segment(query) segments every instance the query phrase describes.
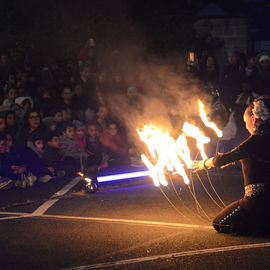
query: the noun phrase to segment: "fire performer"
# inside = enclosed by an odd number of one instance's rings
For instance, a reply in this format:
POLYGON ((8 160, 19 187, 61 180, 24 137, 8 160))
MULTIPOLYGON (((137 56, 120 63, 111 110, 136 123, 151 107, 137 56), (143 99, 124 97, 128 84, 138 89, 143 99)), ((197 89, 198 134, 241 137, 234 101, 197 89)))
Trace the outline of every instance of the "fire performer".
POLYGON ((223 209, 213 220, 213 226, 217 231, 227 233, 247 233, 257 231, 259 232, 269 230, 270 218, 270 129, 270 96, 264 96, 256 99, 248 106, 244 113, 244 119, 247 129, 251 135, 247 140, 229 152, 223 154, 219 154, 211 158, 200 161, 194 161, 192 165, 194 172, 205 169, 209 169, 212 167, 219 167, 224 166, 236 161, 241 161, 245 190, 245 194, 243 198, 237 201, 232 203, 223 209))

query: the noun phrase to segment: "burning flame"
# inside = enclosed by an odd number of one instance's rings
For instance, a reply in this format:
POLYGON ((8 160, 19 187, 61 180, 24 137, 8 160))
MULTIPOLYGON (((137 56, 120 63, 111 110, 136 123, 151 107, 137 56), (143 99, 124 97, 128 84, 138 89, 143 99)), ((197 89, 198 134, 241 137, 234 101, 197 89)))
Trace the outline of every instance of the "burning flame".
POLYGON ((218 137, 222 137, 223 136, 223 132, 219 129, 217 127, 213 122, 210 122, 208 121, 206 113, 204 109, 205 107, 203 103, 199 100, 198 99, 199 110, 201 118, 204 124, 208 127, 212 128, 216 133, 218 137))
POLYGON ((77 174, 81 176, 82 178, 83 176, 83 178, 87 183, 87 185, 90 185, 92 183, 92 179, 88 178, 89 177, 84 177, 84 174, 81 172, 77 172, 77 174))
MULTIPOLYGON (((142 129, 136 129, 141 140, 144 141, 148 149, 149 153, 148 155, 142 154, 141 159, 149 170, 149 174, 153 180, 156 186, 162 185, 166 186, 168 185, 165 174, 168 171, 174 174, 178 174, 182 176, 185 183, 189 184, 189 179, 185 170, 185 166, 190 169, 191 167, 192 161, 186 136, 195 138, 197 143, 197 147, 200 151, 202 159, 208 159, 204 149, 204 144, 210 143, 210 138, 206 137, 199 128, 187 122, 185 122, 182 129, 183 133, 175 140, 170 136, 168 131, 163 132, 153 125, 144 125, 142 129)), ((222 131, 219 130, 214 123, 207 120, 203 103, 199 100, 198 102, 200 115, 205 125, 215 130, 218 136, 222 136, 222 131)))

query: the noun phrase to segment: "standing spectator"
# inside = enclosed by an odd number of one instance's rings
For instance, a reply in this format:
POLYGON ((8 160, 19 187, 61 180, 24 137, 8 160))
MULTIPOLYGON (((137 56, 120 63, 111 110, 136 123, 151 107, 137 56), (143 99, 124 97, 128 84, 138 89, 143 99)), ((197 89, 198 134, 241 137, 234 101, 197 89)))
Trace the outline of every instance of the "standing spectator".
POLYGON ((211 55, 208 55, 205 62, 200 67, 200 69, 198 73, 200 79, 206 83, 213 83, 217 84, 219 80, 219 69, 215 57, 211 55))
POLYGON ((256 55, 254 54, 250 54, 246 57, 247 59, 247 64, 245 68, 245 75, 246 77, 250 77, 254 72, 256 69, 256 55))
POLYGON ((241 82, 244 77, 244 69, 241 63, 240 62, 240 58, 239 53, 235 50, 233 50, 228 52, 227 57, 228 55, 228 64, 225 65, 222 69, 220 74, 219 83, 220 90, 221 100, 223 103, 227 108, 231 108, 235 100, 237 95, 239 94, 241 87, 241 82))
POLYGON ((106 106, 100 106, 97 113, 97 117, 96 121, 99 126, 98 130, 99 134, 100 134, 104 131, 106 130, 108 119, 109 114, 108 110, 106 106))
POLYGON ((270 53, 268 52, 264 52, 260 54, 259 54, 257 58, 258 60, 258 69, 252 74, 251 78, 253 86, 254 92, 255 92, 260 95, 269 95, 270 93, 270 53))

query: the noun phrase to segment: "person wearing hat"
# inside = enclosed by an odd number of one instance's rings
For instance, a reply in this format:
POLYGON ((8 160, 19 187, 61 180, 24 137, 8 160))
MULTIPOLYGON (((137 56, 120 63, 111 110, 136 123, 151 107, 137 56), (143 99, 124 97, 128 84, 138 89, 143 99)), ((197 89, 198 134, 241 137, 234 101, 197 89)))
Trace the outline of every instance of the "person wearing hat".
POLYGON ((257 56, 258 68, 251 76, 252 84, 254 91, 255 92, 259 95, 269 95, 270 93, 270 53, 266 51, 261 53, 257 56))

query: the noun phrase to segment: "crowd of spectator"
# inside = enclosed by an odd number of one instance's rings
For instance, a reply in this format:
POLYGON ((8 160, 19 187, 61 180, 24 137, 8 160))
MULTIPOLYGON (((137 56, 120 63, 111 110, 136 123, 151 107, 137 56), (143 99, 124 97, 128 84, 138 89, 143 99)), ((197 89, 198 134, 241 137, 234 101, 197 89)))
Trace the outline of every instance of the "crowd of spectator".
POLYGON ((26 60, 22 66, 13 66, 7 54, 2 54, 0 58, 0 153, 0 190, 8 189, 13 187, 22 188, 33 185, 37 181, 45 183, 55 177, 72 176, 81 171, 85 174, 95 174, 98 169, 107 167, 113 164, 121 165, 130 164, 129 150, 131 147, 128 141, 125 128, 111 108, 107 105, 105 93, 108 85, 116 87, 120 80, 118 72, 113 72, 109 75, 105 70, 101 70, 91 53, 91 47, 87 46, 79 54, 78 59, 67 61, 61 64, 55 61, 48 61, 47 65, 37 66, 26 60))
MULTIPOLYGON (((21 188, 34 185, 35 181, 46 183, 55 177, 71 176, 81 171, 86 174, 95 174, 98 169, 104 168, 114 165, 126 165, 140 160, 139 154, 127 135, 126 128, 118 115, 108 100, 110 96, 107 92, 115 92, 126 97, 126 105, 123 109, 133 106, 135 110, 142 110, 137 93, 139 88, 125 83, 121 72, 112 65, 109 69, 102 66, 93 53, 93 45, 88 43, 80 52, 77 59, 72 60, 58 61, 49 60, 46 64, 37 65, 27 53, 24 63, 18 66, 14 65, 7 54, 1 54, 0 60, 0 190, 14 187, 21 188)), ((207 55, 193 62, 188 61, 187 69, 200 79, 203 84, 202 90, 213 97, 212 108, 210 116, 215 123, 223 130, 224 134, 219 143, 220 151, 226 151, 246 136, 242 115, 245 108, 257 95, 268 95, 270 91, 270 56, 269 51, 245 56, 235 51, 228 52, 228 63, 220 69, 214 55, 207 55)))
POLYGON ((228 151, 241 142, 248 136, 243 120, 243 113, 246 107, 258 96, 270 95, 270 53, 267 51, 263 51, 257 54, 250 54, 246 55, 234 49, 227 52, 227 62, 221 69, 214 55, 204 55, 199 59, 195 59, 192 63, 189 58, 187 65, 187 70, 197 76, 203 84, 203 88, 206 93, 213 96, 212 110, 209 116, 217 124, 219 128, 223 130, 223 136, 219 141, 219 147, 215 151, 224 152, 228 151))

